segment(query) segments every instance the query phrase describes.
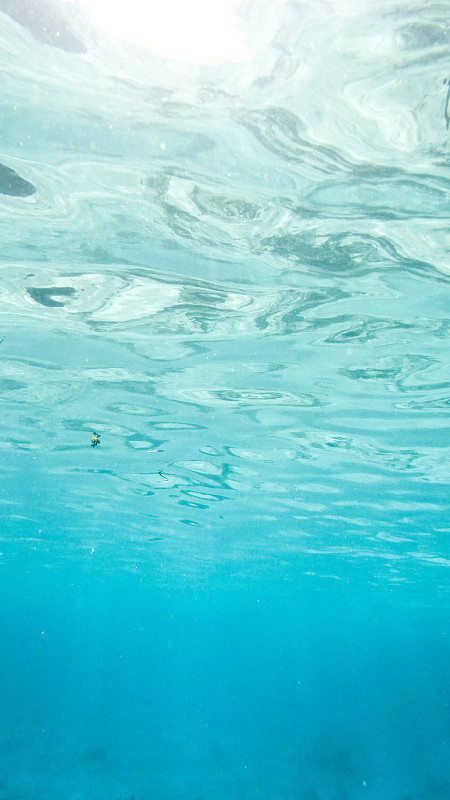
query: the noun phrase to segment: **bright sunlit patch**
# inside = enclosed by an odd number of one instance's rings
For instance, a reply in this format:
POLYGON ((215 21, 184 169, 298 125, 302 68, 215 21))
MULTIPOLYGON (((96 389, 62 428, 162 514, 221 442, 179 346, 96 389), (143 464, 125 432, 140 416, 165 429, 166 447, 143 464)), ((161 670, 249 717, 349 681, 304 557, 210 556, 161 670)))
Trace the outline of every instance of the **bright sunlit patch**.
POLYGON ((236 6, 243 0, 84 0, 92 26, 124 39, 133 44, 143 47, 158 56, 171 58, 193 64, 215 64, 227 62, 237 62, 248 59, 250 55, 242 32, 238 26, 236 18, 236 6))

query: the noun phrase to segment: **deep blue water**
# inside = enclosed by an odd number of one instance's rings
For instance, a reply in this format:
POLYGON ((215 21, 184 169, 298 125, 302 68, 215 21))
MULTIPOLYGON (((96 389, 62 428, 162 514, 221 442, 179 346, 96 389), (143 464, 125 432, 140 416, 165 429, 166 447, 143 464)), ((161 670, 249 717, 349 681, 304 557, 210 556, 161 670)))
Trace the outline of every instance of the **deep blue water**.
POLYGON ((447 2, 244 2, 236 12, 251 58, 235 64, 194 65, 158 56, 91 27, 84 12, 49 0, 0 2, 0 260, 0 800, 450 800, 449 389, 450 288, 448 79, 450 70, 447 2))

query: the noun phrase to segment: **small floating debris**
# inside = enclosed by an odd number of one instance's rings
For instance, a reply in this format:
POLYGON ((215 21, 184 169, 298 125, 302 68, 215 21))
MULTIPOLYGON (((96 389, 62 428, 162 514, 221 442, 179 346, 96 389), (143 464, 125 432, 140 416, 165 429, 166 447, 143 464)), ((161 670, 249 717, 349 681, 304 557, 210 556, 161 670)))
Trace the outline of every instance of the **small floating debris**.
POLYGON ((92 436, 91 437, 91 446, 94 447, 95 447, 100 444, 100 434, 93 432, 92 436))

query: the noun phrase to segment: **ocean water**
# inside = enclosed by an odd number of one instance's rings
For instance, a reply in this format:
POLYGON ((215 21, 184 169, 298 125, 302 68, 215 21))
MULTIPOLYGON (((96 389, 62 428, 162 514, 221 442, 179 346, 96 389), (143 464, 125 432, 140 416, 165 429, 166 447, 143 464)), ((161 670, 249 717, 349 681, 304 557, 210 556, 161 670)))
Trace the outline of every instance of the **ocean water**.
POLYGON ((0 219, 1 249, 0 310, 0 800, 450 800, 449 406, 450 280, 448 91, 450 30, 448 2, 246 0, 235 13, 251 57, 240 62, 201 66, 159 56, 91 27, 82 9, 30 0, 0 2, 0 219))

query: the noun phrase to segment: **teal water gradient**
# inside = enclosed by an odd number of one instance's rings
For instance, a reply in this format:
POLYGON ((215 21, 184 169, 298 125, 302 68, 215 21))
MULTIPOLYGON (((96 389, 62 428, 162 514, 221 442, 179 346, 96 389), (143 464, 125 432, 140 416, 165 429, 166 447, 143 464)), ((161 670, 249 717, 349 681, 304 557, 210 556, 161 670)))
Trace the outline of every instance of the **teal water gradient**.
POLYGON ((449 632, 449 201, 448 136, 445 121, 449 36, 446 5, 438 2, 280 3, 246 0, 238 16, 254 59, 239 65, 196 67, 158 58, 91 30, 83 18, 68 18, 63 47, 55 29, 64 7, 54 5, 45 36, 28 21, 0 12, 2 86, 0 124, 0 366, 0 800, 223 800, 450 799, 449 632), (100 446, 91 447, 92 432, 100 434, 100 446))

